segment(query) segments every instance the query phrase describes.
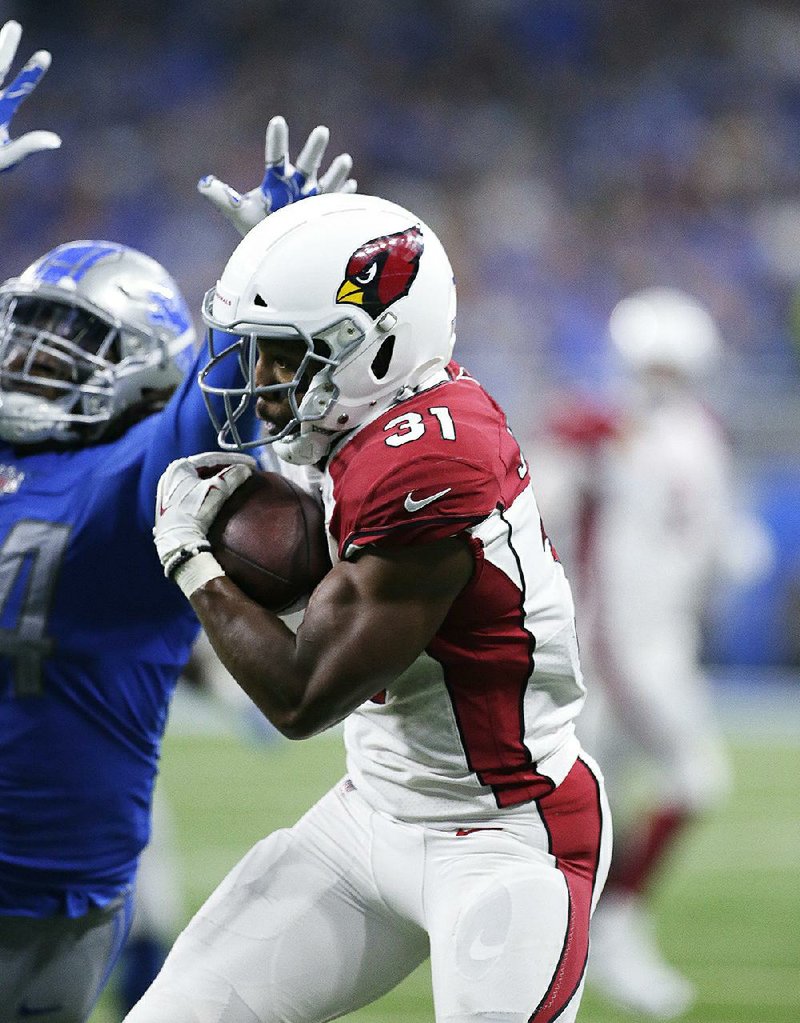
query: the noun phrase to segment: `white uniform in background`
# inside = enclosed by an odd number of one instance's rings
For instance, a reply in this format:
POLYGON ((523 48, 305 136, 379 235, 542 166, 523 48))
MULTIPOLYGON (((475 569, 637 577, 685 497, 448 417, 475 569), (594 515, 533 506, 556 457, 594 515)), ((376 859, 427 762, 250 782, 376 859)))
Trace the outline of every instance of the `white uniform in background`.
POLYGON ((616 825, 615 848, 608 885, 593 922, 588 980, 624 1007, 665 1018, 682 1014, 693 1001, 693 986, 661 958, 645 908, 646 889, 684 822, 715 804, 729 787, 729 766, 700 663, 703 617, 715 584, 723 576, 745 579, 766 563, 768 547, 760 527, 733 511, 729 450, 723 432, 693 391, 692 383, 713 363, 720 342, 712 318, 686 295, 666 289, 653 289, 624 300, 612 313, 610 337, 633 375, 624 405, 614 411, 579 405, 559 412, 546 467, 538 450, 532 460, 541 470, 536 482, 545 523, 565 562, 575 590, 579 637, 590 696, 578 726, 582 742, 602 766, 616 825), (649 773, 650 807, 635 808, 636 792, 641 796, 642 769, 649 773))

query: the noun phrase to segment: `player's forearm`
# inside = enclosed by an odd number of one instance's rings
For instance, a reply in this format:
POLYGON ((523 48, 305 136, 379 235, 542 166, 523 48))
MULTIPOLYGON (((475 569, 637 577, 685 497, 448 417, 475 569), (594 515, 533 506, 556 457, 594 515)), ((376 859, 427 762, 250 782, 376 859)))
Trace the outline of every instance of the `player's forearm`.
POLYGON ((279 617, 250 600, 228 578, 220 577, 212 580, 192 594, 191 602, 221 662, 262 712, 281 733, 292 739, 306 738, 335 724, 373 692, 372 688, 364 695, 351 689, 342 679, 324 651, 331 646, 324 635, 317 634, 313 641, 298 639, 279 617))
POLYGON ((291 723, 296 704, 302 700, 303 684, 295 676, 294 658, 295 640, 293 633, 277 616, 251 601, 226 577, 211 580, 192 594, 191 602, 214 649, 224 666, 258 707, 280 731, 291 736, 291 723))

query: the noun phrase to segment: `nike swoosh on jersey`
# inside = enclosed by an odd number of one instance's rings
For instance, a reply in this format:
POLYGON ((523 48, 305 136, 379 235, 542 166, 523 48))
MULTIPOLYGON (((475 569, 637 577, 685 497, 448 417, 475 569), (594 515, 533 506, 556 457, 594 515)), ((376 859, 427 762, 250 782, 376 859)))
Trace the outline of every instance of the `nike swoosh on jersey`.
POLYGON ((404 502, 404 509, 410 513, 413 513, 425 507, 450 492, 452 488, 448 487, 428 497, 417 500, 413 499, 413 491, 408 493, 404 502))

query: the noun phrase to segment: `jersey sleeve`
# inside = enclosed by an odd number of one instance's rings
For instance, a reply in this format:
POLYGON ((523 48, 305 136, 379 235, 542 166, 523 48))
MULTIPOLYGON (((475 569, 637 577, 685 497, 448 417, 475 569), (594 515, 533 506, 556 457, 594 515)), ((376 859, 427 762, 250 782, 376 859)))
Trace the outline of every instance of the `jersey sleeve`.
POLYGON ((487 518, 498 508, 508 508, 530 481, 525 461, 501 410, 476 381, 461 377, 424 390, 405 402, 394 405, 334 453, 325 469, 332 489, 325 488, 330 532, 340 558, 350 558, 365 546, 386 547, 432 543, 459 534, 487 518))
POLYGON ((501 484, 485 467, 462 457, 446 457, 432 453, 401 460, 387 468, 376 478, 368 451, 351 464, 335 486, 336 503, 331 522, 331 532, 337 543, 340 558, 350 558, 365 546, 386 547, 432 543, 455 535, 484 519, 501 501, 501 484))

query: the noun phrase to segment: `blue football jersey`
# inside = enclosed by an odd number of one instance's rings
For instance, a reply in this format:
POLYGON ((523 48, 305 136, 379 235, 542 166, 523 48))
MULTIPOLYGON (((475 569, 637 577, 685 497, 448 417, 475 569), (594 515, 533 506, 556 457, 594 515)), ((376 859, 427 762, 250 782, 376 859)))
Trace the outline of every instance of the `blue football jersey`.
POLYGON ((174 458, 218 447, 196 378, 197 370, 209 357, 204 345, 181 386, 164 410, 143 420, 112 442, 72 450, 0 448, 0 913, 39 916, 59 912, 80 916, 91 905, 103 905, 132 882, 140 852, 148 840, 151 799, 170 696, 198 631, 197 618, 178 588, 165 578, 151 538, 156 488, 161 472, 174 458))

